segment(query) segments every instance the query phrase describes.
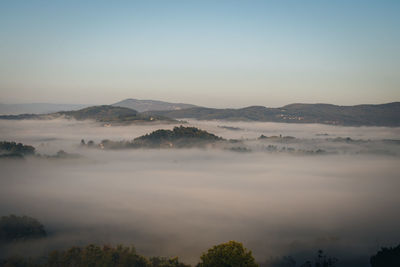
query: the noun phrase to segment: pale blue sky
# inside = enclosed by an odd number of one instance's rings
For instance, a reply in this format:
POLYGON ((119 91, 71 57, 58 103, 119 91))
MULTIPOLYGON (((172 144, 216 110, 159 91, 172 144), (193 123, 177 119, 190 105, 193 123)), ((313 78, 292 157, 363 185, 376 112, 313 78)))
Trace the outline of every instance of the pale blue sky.
POLYGON ((339 104, 380 103, 400 100, 400 1, 323 1, 218 1, 45 1, 36 1, 0 0, 0 102, 42 102, 98 104, 115 102, 125 98, 154 99, 220 107, 239 107, 251 105, 279 106, 295 102, 321 102, 339 104))

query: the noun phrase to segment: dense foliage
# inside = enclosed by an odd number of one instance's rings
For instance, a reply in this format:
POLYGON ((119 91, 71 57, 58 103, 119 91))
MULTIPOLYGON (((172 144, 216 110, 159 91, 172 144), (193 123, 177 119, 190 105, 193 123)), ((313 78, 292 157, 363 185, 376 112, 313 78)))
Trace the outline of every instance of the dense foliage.
POLYGON ((25 145, 24 145, 21 143, 11 142, 3 141, 1 142, 0 143, 0 155, 9 155, 7 156, 14 155, 18 155, 22 156, 27 155, 32 155, 35 153, 35 149, 33 146, 25 145))
MULTIPOLYGON (((15 267, 79 267, 93 266, 116 267, 122 266, 131 267, 190 267, 190 265, 180 262, 178 257, 169 258, 161 257, 152 257, 148 258, 138 254, 133 246, 129 247, 119 245, 115 247, 106 245, 102 246, 91 244, 85 247, 79 247, 75 246, 65 250, 55 250, 45 257, 39 258, 28 258, 21 256, 15 256, 0 260, 0 266, 15 267)), ((259 267, 252 255, 252 252, 243 247, 242 243, 234 241, 230 241, 211 248, 200 257, 200 263, 195 267, 259 267)), ((272 267, 336 267, 338 260, 328 256, 319 250, 315 259, 298 265, 293 257, 272 258, 259 266, 272 267)), ((400 266, 400 245, 393 248, 383 248, 375 255, 370 258, 371 267, 396 267, 400 266)))
POLYGON ((179 261, 177 257, 173 258, 153 257, 149 259, 136 253, 135 247, 126 247, 121 245, 114 247, 105 245, 101 247, 93 244, 91 244, 85 247, 72 247, 67 250, 61 251, 52 251, 46 259, 36 260, 16 257, 12 257, 6 260, 0 261, 0 266, 19 267, 72 267, 95 267, 99 266, 104 267, 167 267, 191 267, 179 261))
POLYGON ((46 232, 43 225, 37 220, 33 218, 26 216, 21 216, 11 215, 9 216, 4 216, 0 218, 0 241, 6 242, 36 238, 46 237, 46 232))
POLYGON ((210 140, 221 140, 222 138, 203 130, 199 129, 195 127, 185 127, 181 126, 179 127, 174 127, 173 130, 166 130, 162 129, 154 131, 152 133, 136 138, 135 141, 149 141, 154 142, 173 141, 181 139, 187 139, 210 140))
POLYGON ((382 248, 379 252, 378 250, 377 254, 371 257, 370 262, 372 267, 399 267, 400 265, 400 245, 396 246, 398 247, 382 248))
POLYGON ((215 246, 202 255, 200 263, 196 266, 201 267, 254 267, 258 267, 258 265, 255 261, 254 257, 252 256, 252 252, 243 247, 242 243, 234 241, 231 241, 215 246))
MULTIPOLYGON (((100 148, 109 149, 138 148, 175 148, 196 147, 200 147, 212 144, 217 141, 223 141, 224 139, 206 131, 193 127, 185 127, 181 126, 179 127, 175 127, 171 130, 160 129, 134 139, 133 141, 118 141, 104 140, 99 144, 100 148)), ((85 141, 81 141, 81 145, 85 146, 85 141)), ((89 146, 89 142, 86 146, 89 146)))
POLYGON ((47 261, 47 266, 87 266, 126 266, 145 267, 149 266, 149 261, 145 257, 138 255, 133 247, 132 248, 120 246, 114 247, 106 246, 100 247, 92 244, 83 248, 79 247, 73 247, 65 251, 53 251, 50 255, 47 261))

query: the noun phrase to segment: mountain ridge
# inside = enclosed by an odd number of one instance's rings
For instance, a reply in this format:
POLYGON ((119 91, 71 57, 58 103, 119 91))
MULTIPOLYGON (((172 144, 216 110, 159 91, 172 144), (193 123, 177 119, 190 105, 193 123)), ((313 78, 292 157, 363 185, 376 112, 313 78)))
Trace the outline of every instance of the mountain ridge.
POLYGON ((79 121, 86 120, 93 120, 98 122, 107 123, 120 123, 125 124, 135 122, 143 122, 166 121, 171 122, 175 120, 173 120, 162 116, 156 115, 150 115, 142 114, 135 110, 129 108, 107 105, 101 105, 97 106, 92 106, 84 108, 79 110, 67 111, 61 111, 53 113, 45 114, 31 114, 9 115, 0 115, 0 119, 11 120, 16 120, 33 119, 44 120, 61 118, 74 119, 79 121))
POLYGON ((393 102, 382 104, 366 104, 351 106, 341 106, 330 104, 309 104, 297 103, 291 104, 278 108, 270 108, 262 106, 252 106, 236 109, 232 108, 222 109, 198 107, 180 110, 168 111, 154 111, 144 112, 144 114, 162 115, 172 118, 191 118, 201 120, 219 120, 254 121, 272 122, 301 123, 317 123, 334 125, 353 126, 400 126, 400 102, 393 102))
POLYGON ((300 103, 289 104, 278 108, 270 108, 262 106, 250 106, 242 108, 229 108, 223 109, 192 106, 188 108, 168 110, 156 110, 141 112, 131 108, 123 107, 112 105, 93 106, 73 111, 61 111, 53 113, 41 114, 0 115, 0 119, 16 120, 21 119, 49 119, 61 117, 71 117, 78 120, 87 119, 92 119, 102 122, 122 122, 124 123, 136 121, 151 121, 155 120, 174 121, 173 119, 191 118, 201 120, 255 121, 266 122, 301 123, 316 123, 333 125, 352 126, 377 126, 400 127, 400 102, 392 102, 383 104, 364 104, 352 106, 343 106, 321 103, 314 104, 300 103), (89 109, 90 113, 86 113, 89 109))

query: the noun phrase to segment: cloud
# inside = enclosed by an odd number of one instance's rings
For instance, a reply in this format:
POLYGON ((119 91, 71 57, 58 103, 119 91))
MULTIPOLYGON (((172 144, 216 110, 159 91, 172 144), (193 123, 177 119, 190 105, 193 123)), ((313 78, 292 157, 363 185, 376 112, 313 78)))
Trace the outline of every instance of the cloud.
MULTIPOLYGON (((25 214, 39 219, 51 234, 44 240, 15 244, 3 249, 3 255, 17 251, 35 254, 45 253, 50 249, 67 247, 76 244, 84 245, 90 242, 135 244, 139 252, 147 255, 178 256, 188 262, 195 263, 203 251, 218 243, 234 239, 245 243, 260 262, 270 257, 293 255, 304 258, 320 248, 345 261, 360 258, 360 266, 382 245, 393 245, 400 240, 398 207, 400 203, 398 174, 400 170, 397 156, 344 153, 321 156, 295 156, 283 153, 236 153, 228 151, 191 149, 183 150, 139 150, 105 151, 94 149, 82 149, 77 146, 81 139, 99 141, 103 139, 129 140, 159 128, 171 128, 171 125, 135 125, 127 127, 101 127, 94 123, 58 120, 54 121, 0 121, 0 139, 17 141, 36 146, 40 153, 53 153, 59 149, 82 154, 84 158, 65 160, 50 160, 30 158, 24 161, 0 161, 0 215, 25 214)), ((189 122, 225 138, 253 138, 261 135, 293 135, 303 140, 298 146, 310 147, 335 145, 325 141, 326 136, 316 136, 320 133, 328 133, 329 137, 348 136, 357 139, 392 139, 399 135, 399 128, 355 128, 314 125, 293 125, 265 123, 189 122), (217 125, 240 127, 242 131, 223 129, 217 125)), ((345 144, 338 143, 336 149, 348 151, 345 144)))

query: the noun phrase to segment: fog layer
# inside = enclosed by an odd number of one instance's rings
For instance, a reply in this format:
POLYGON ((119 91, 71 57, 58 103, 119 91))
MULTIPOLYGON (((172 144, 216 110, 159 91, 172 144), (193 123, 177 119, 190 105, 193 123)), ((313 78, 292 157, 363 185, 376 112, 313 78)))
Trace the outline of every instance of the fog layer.
MULTIPOLYGON (((81 154, 83 158, 64 160, 29 158, 22 160, 0 160, 0 215, 25 214, 40 219, 50 234, 45 240, 13 244, 4 248, 1 256, 18 251, 27 253, 40 254, 52 249, 91 242, 135 244, 139 252, 147 255, 178 256, 190 263, 197 262, 200 254, 213 245, 230 240, 240 241, 253 252, 259 263, 270 257, 293 255, 300 258, 321 248, 342 260, 342 266, 351 261, 353 266, 365 266, 369 257, 382 245, 393 245, 400 241, 400 216, 398 212, 400 201, 399 156, 343 154, 316 156, 299 156, 259 152, 249 153, 237 153, 229 151, 192 149, 102 151, 98 149, 84 149, 77 147, 81 139, 100 141, 104 139, 129 140, 159 128, 169 129, 171 125, 139 125, 124 127, 102 127, 92 122, 56 121, 0 121, 0 136, 2 140, 21 142, 35 146, 40 153, 52 153, 60 149, 81 154)), ((198 126, 225 138, 254 138, 260 135, 289 135, 309 140, 341 136, 359 139, 395 139, 399 137, 399 128, 358 128, 315 125, 294 125, 271 123, 239 123, 190 121, 190 125, 198 126), (235 130, 219 127, 223 125, 239 128, 235 130)))

